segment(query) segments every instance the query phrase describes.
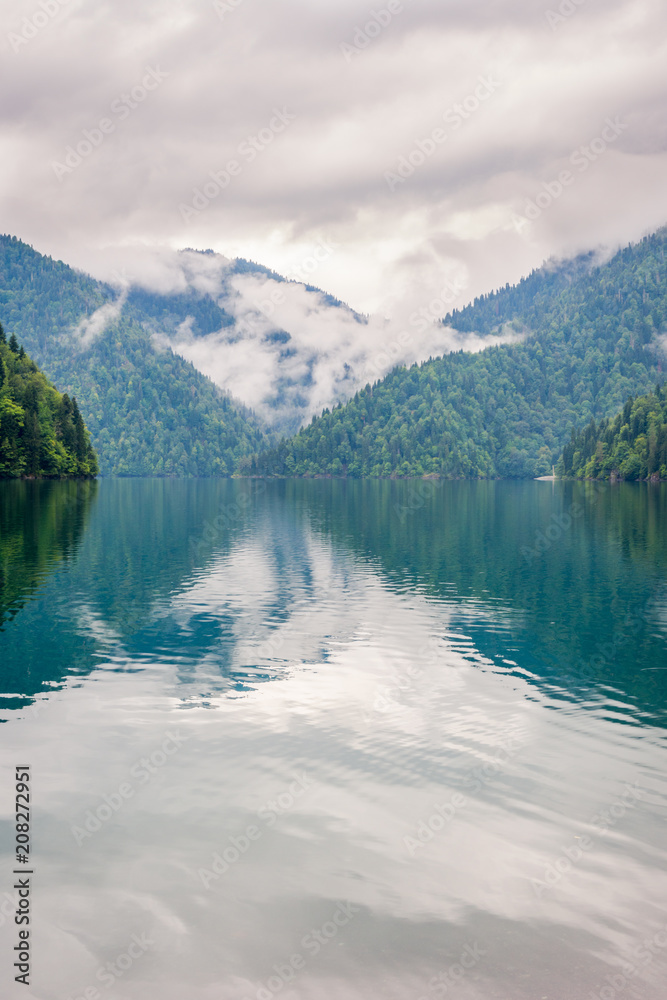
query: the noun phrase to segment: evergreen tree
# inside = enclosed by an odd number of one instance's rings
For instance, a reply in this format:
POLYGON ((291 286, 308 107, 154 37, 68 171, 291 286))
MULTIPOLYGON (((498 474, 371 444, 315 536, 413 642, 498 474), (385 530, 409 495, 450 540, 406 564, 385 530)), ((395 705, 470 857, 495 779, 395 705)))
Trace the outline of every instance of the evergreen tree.
POLYGON ((64 393, 61 400, 61 404, 59 410, 59 432, 65 446, 68 450, 74 451, 76 444, 76 434, 73 419, 73 408, 72 403, 68 394, 64 393))
POLYGON ((9 348, 13 353, 18 354, 19 348, 18 342, 14 333, 12 333, 9 342, 9 348))
POLYGON ((39 370, 30 357, 23 351, 23 357, 9 345, 0 342, 0 478, 32 477, 67 478, 93 478, 98 472, 96 456, 91 446, 89 436, 75 402, 60 395, 39 370))
POLYGON ((37 389, 34 384, 29 384, 24 399, 24 422, 22 442, 25 455, 25 472, 32 477, 38 475, 40 468, 41 435, 38 412, 37 389))
MULTIPOLYGON (((545 267, 513 287, 502 289, 445 318, 460 333, 523 334, 522 342, 491 347, 474 354, 459 351, 409 368, 398 367, 379 382, 359 390, 351 401, 328 410, 294 436, 250 461, 251 472, 258 475, 299 476, 489 478, 531 478, 549 473, 564 449, 572 426, 613 416, 630 393, 641 395, 649 392, 660 369, 659 336, 667 326, 667 228, 620 252, 600 267, 587 258, 559 267, 545 267)), ((647 429, 647 463, 660 452, 658 431, 647 429)), ((642 437, 638 424, 630 422, 626 435, 642 437)), ((624 423, 639 418, 628 401, 624 423)), ((639 467, 624 467, 624 476, 637 475, 639 467)))
POLYGON ((74 431, 74 449, 79 461, 84 460, 86 453, 86 433, 84 423, 77 404, 76 397, 72 397, 72 419, 74 431))
MULTIPOLYGON (((274 450, 254 415, 226 396, 190 364, 169 351, 155 349, 150 329, 175 330, 190 315, 200 335, 233 324, 209 296, 165 296, 133 292, 118 318, 89 345, 75 350, 65 334, 114 297, 111 289, 12 238, 0 236, 0 282, 5 320, 50 378, 76 396, 78 405, 102 457, 105 475, 230 476, 241 466, 253 474, 296 476, 365 476, 528 477, 549 473, 568 442, 571 428, 615 417, 629 396, 640 397, 652 390, 658 371, 657 339, 667 327, 667 230, 661 230, 596 267, 592 257, 540 269, 512 288, 504 287, 447 316, 444 321, 463 334, 522 335, 523 341, 473 353, 458 352, 391 373, 382 381, 362 389, 344 406, 332 407, 274 450)), ((657 431, 647 428, 647 461, 660 450, 657 431)), ((70 412, 72 440, 76 449, 76 429, 70 412)))
POLYGON ((667 390, 659 385, 654 392, 634 399, 630 397, 615 418, 602 420, 598 424, 594 419, 580 432, 573 431, 558 465, 558 474, 566 478, 590 479, 667 480, 667 390))

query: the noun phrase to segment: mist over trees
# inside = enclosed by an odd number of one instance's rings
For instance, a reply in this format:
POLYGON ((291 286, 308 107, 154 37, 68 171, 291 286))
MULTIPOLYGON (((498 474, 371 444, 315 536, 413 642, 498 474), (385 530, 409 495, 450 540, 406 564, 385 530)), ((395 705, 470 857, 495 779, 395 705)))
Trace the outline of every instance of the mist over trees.
POLYGON ((587 258, 559 267, 545 267, 517 285, 479 298, 472 305, 445 318, 457 330, 487 334, 510 326, 527 334, 523 343, 488 348, 476 355, 459 352, 407 368, 397 368, 382 381, 359 391, 349 403, 326 410, 299 434, 240 465, 251 474, 293 476, 405 477, 435 475, 450 478, 529 478, 545 474, 559 458, 574 426, 617 413, 630 395, 646 393, 660 380, 662 350, 658 338, 667 326, 667 267, 664 260, 667 231, 663 229, 597 267, 587 258))

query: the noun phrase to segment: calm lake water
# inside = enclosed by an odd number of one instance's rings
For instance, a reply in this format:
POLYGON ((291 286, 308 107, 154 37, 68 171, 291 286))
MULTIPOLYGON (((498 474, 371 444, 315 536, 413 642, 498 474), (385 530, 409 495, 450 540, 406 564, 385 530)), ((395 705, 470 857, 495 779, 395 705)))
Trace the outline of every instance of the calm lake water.
POLYGON ((0 700, 2 864, 0 956, 3 996, 119 1000, 589 1000, 663 1000, 667 993, 667 491, 664 486, 530 483, 423 483, 104 481, 90 484, 0 483, 0 700), (32 986, 13 985, 13 766, 31 764, 33 793, 32 986))

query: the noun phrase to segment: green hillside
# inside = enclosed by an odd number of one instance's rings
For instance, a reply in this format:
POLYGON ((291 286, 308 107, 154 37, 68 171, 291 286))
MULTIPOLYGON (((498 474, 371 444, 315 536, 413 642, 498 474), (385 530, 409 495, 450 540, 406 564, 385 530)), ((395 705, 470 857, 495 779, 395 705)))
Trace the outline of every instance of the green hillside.
POLYGON ((59 392, 49 382, 12 333, 8 343, 3 327, 0 323, 0 478, 93 478, 98 472, 97 460, 75 398, 59 392))
POLYGON ((661 356, 657 338, 667 327, 667 268, 665 261, 666 229, 626 248, 599 267, 584 258, 563 268, 542 268, 513 288, 501 289, 446 317, 457 330, 490 333, 510 326, 527 334, 523 343, 490 348, 478 354, 458 353, 390 373, 383 381, 359 391, 349 403, 326 411, 293 438, 243 464, 247 471, 261 475, 379 477, 436 475, 452 478, 532 477, 546 473, 558 459, 574 425, 615 414, 630 395, 648 392, 659 380, 661 356))
POLYGON ((0 311, 48 377, 76 398, 98 454, 102 475, 165 476, 232 476, 240 458, 269 445, 263 428, 250 411, 227 396, 188 362, 154 344, 149 326, 142 321, 142 294, 131 296, 126 308, 97 335, 81 339, 71 334, 80 322, 117 298, 112 288, 37 252, 14 237, 4 236, 0 238, 0 311))
POLYGON ((627 401, 621 412, 613 419, 605 418, 598 423, 593 420, 579 433, 572 432, 571 440, 565 447, 561 461, 558 466, 558 474, 566 478, 642 480, 667 480, 667 388, 658 386, 655 392, 627 401))

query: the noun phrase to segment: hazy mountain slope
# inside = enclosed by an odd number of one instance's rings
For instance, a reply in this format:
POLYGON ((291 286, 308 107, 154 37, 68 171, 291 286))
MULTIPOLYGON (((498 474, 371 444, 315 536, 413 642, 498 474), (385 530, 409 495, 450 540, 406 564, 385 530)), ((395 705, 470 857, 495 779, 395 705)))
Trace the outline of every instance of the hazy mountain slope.
POLYGON ((127 303, 112 288, 38 253, 13 237, 0 237, 0 308, 9 328, 13 329, 48 376, 64 390, 76 396, 99 456, 101 473, 107 475, 231 475, 240 457, 268 443, 261 426, 249 410, 233 401, 185 360, 155 342, 150 330, 140 323, 136 305, 127 303))
POLYGON ((212 251, 150 251, 130 258, 117 275, 114 288, 42 255, 12 237, 0 238, 0 303, 41 364, 55 378, 78 393, 99 450, 103 473, 207 475, 229 473, 240 456, 262 447, 260 425, 236 399, 252 409, 265 424, 283 433, 294 433, 324 407, 350 399, 359 387, 386 374, 397 362, 408 363, 463 347, 474 350, 518 334, 514 331, 477 337, 413 315, 405 328, 382 318, 362 316, 333 296, 304 281, 289 280, 259 264, 242 259, 230 260, 212 251), (210 423, 201 437, 201 415, 192 417, 197 433, 184 431, 192 424, 176 387, 177 405, 164 414, 152 403, 138 405, 130 383, 153 381, 162 405, 173 394, 168 385, 173 378, 183 386, 196 385, 195 395, 213 419, 217 408, 220 426, 210 423), (188 366, 172 360, 166 383, 160 380, 169 354, 188 362, 231 398, 217 400, 208 383, 194 377, 188 366), (164 427, 180 426, 180 439, 164 441, 164 427), (132 355, 115 372, 114 352, 125 353, 125 346, 132 355), (115 386, 107 384, 113 369, 115 386))
POLYGON ((484 337, 453 331, 434 320, 411 315, 404 324, 375 316, 362 316, 337 298, 302 280, 289 280, 267 268, 242 259, 230 260, 211 251, 184 250, 178 253, 157 251, 136 262, 135 273, 126 275, 129 293, 122 315, 130 314, 154 333, 157 341, 192 362, 196 368, 256 411, 272 427, 289 435, 326 407, 348 399, 367 382, 386 375, 396 363, 410 363, 463 347, 477 350, 508 335, 484 337))
POLYGON ((400 336, 387 321, 363 317, 313 286, 287 280, 258 264, 191 250, 163 255, 158 281, 128 279, 120 291, 39 254, 14 238, 0 237, 0 309, 47 374, 78 399, 106 475, 230 475, 236 467, 274 474, 315 475, 364 475, 529 476, 545 472, 560 455, 572 425, 616 412, 628 396, 651 389, 659 373, 658 340, 666 328, 664 231, 596 268, 592 253, 558 266, 547 265, 518 284, 481 297, 435 324, 415 315, 400 336), (270 452, 264 429, 251 412, 218 387, 232 388, 234 396, 256 404, 274 425, 293 432, 314 410, 336 406, 291 440, 270 452), (379 385, 376 378, 396 359, 426 357, 461 347, 481 348, 499 342, 480 353, 451 353, 416 367, 393 370, 379 385), (527 336, 525 343, 509 345, 502 340, 527 336), (246 458, 252 453, 264 455, 252 465, 246 458))
POLYGON ((553 307, 554 298, 560 293, 570 287, 574 282, 590 273, 596 265, 596 256, 592 251, 570 260, 556 262, 550 261, 517 283, 480 296, 467 306, 452 311, 443 318, 443 322, 461 332, 491 334, 508 322, 518 323, 528 329, 538 328, 545 313, 553 307))
POLYGON ((667 268, 665 264, 665 229, 622 251, 606 263, 573 277, 564 269, 531 276, 516 289, 504 289, 449 317, 449 321, 470 330, 493 331, 495 318, 531 331, 524 343, 491 348, 477 355, 458 353, 408 369, 398 369, 381 382, 358 393, 349 404, 327 411, 292 439, 260 457, 248 467, 261 474, 379 476, 436 474, 451 477, 528 477, 545 473, 558 458, 574 424, 615 413, 630 394, 648 391, 660 377, 663 335, 667 325, 667 268))

